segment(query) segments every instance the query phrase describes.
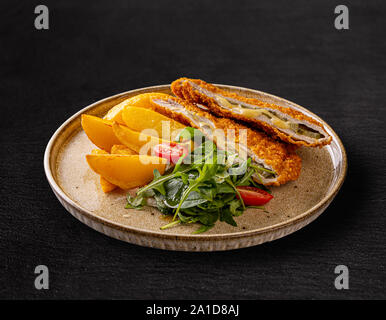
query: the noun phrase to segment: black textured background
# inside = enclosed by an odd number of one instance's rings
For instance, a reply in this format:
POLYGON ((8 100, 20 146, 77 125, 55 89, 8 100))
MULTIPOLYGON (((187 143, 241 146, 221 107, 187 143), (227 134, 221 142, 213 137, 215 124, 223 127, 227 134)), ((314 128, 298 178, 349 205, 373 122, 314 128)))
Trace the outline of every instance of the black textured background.
POLYGON ((34 28, 34 8, 41 1, 15 1, 1 5, 0 34, 0 92, 1 120, 0 149, 1 191, 0 212, 0 298, 142 298, 180 299, 333 298, 386 298, 385 281, 385 214, 385 115, 386 52, 385 29, 386 6, 384 1, 343 1, 350 8, 350 30, 340 32, 334 28, 334 9, 341 1, 121 1, 42 1, 50 8, 50 31, 39 31, 34 28), (211 82, 243 86, 270 92, 306 106, 327 121, 341 137, 347 149, 349 162, 348 176, 342 190, 324 214, 309 226, 285 238, 259 246, 230 252, 204 253, 169 252, 132 245, 109 238, 83 225, 66 212, 50 190, 43 171, 43 153, 49 138, 60 124, 83 107, 97 100, 126 90, 171 82, 179 76, 198 77, 211 82), (334 287, 334 267, 339 264, 348 265, 350 272, 350 290, 337 291, 334 287), (50 272, 50 290, 34 290, 34 267, 39 264, 48 265, 50 272))

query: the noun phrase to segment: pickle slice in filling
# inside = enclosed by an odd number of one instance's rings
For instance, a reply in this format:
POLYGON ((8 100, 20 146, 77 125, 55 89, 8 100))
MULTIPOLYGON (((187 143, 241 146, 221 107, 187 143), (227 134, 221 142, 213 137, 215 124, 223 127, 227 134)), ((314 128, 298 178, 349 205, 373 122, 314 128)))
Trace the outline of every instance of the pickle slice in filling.
POLYGON ((302 124, 292 123, 290 123, 290 128, 296 133, 300 135, 304 135, 310 137, 310 138, 319 139, 323 137, 320 133, 302 124))
POLYGON ((251 117, 262 115, 274 122, 278 127, 283 128, 289 128, 297 134, 307 136, 314 139, 319 139, 323 137, 323 135, 316 131, 302 124, 293 123, 289 122, 286 118, 280 116, 275 112, 262 109, 258 109, 252 108, 241 103, 237 104, 232 103, 226 99, 220 96, 216 96, 217 100, 222 106, 227 108, 231 110, 234 109, 241 109, 241 114, 251 117))

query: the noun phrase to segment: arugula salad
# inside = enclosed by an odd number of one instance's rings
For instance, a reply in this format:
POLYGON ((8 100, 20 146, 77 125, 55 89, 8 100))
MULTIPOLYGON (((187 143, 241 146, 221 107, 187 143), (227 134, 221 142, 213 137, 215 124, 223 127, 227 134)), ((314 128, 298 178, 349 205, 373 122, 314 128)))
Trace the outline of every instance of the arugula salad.
POLYGON ((175 144, 162 144, 155 147, 155 152, 158 156, 168 159, 172 165, 162 176, 155 168, 153 181, 138 190, 135 197, 127 195, 126 209, 140 209, 146 206, 156 207, 161 213, 172 217, 171 222, 161 227, 162 230, 182 224, 198 223, 202 225, 193 233, 197 234, 212 229, 218 220, 225 222, 233 226, 238 226, 234 218, 243 214, 246 208, 252 207, 265 210, 263 205, 270 201, 273 197, 267 188, 253 180, 251 176, 261 174, 261 168, 252 164, 251 158, 241 159, 237 154, 218 149, 215 144, 204 136, 201 131, 187 126, 177 137, 175 144), (195 147, 192 152, 182 147, 179 141, 194 141, 195 147))

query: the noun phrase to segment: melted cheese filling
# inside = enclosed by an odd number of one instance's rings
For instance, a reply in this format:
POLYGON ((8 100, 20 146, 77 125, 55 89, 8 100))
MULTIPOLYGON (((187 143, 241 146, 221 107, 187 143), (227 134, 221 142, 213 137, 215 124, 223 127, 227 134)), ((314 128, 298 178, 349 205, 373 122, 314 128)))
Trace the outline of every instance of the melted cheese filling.
POLYGON ((222 96, 216 95, 215 100, 223 107, 238 113, 248 118, 256 119, 261 116, 266 116, 276 128, 290 130, 296 133, 301 135, 305 135, 311 138, 318 139, 324 137, 320 133, 303 125, 284 120, 280 118, 272 112, 268 110, 263 108, 255 109, 247 108, 240 104, 234 104, 230 102, 222 96))

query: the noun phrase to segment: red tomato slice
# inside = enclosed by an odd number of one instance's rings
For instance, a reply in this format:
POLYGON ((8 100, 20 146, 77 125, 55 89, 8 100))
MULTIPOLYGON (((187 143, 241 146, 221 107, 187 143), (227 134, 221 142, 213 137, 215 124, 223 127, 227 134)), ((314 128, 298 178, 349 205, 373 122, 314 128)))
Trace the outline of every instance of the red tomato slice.
POLYGON ((177 162, 182 155, 187 155, 188 151, 186 147, 181 145, 177 143, 164 143, 154 146, 153 150, 156 156, 166 159, 168 162, 177 163, 177 162))
POLYGON ((255 187, 247 186, 239 186, 241 187, 237 187, 237 189, 241 195, 242 199, 247 206, 260 206, 265 204, 269 202, 273 197, 272 195, 265 191, 255 187))

